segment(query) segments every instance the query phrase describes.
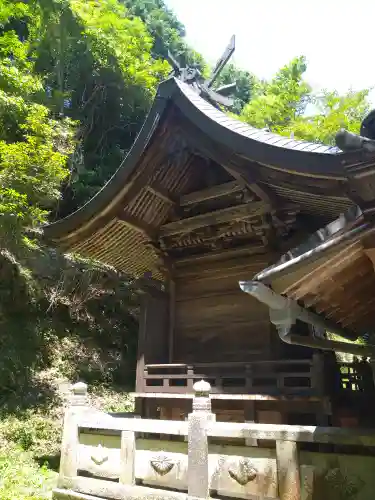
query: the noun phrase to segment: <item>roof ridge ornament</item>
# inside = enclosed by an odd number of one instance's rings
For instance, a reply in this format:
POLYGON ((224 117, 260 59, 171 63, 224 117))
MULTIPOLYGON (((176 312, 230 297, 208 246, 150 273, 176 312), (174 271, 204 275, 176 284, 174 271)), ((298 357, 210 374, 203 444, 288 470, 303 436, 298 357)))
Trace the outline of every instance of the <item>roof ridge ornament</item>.
POLYGON ((371 154, 375 153, 375 110, 371 110, 366 116, 361 123, 360 134, 356 134, 343 129, 342 129, 336 134, 335 141, 337 146, 344 152, 356 151, 361 150, 371 154))
POLYGON ((202 97, 216 107, 222 106, 227 107, 232 107, 234 100, 228 96, 235 90, 237 83, 235 82, 215 88, 213 86, 222 71, 232 56, 235 50, 235 35, 233 35, 223 53, 216 63, 209 78, 205 80, 197 65, 195 64, 183 67, 176 59, 168 49, 167 59, 172 66, 173 70, 171 75, 188 84, 202 97))

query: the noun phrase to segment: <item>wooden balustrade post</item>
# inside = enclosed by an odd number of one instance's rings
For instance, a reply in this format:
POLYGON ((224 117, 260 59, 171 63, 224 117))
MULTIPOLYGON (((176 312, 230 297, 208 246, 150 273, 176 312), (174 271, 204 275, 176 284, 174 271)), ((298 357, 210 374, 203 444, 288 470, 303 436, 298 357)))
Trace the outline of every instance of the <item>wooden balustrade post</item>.
POLYGON ((211 387, 209 383, 202 380, 194 384, 193 412, 188 415, 188 493, 189 499, 198 498, 205 499, 209 497, 210 490, 209 479, 208 456, 208 440, 206 430, 208 423, 215 420, 215 416, 211 410, 211 401, 210 397, 211 387))
POLYGON ((372 370, 372 373, 374 386, 375 388, 375 358, 371 358, 369 361, 370 366, 372 370))
POLYGON ((193 366, 189 366, 191 365, 187 366, 187 390, 188 392, 192 392, 193 390, 193 382, 194 370, 193 366))
MULTIPOLYGON (((326 395, 325 384, 325 358, 323 353, 317 352, 314 353, 312 358, 311 375, 311 384, 314 395, 322 399, 320 406, 316 413, 317 424, 323 426, 329 426, 329 420, 327 412, 327 401, 323 401, 326 395)), ((319 446, 320 451, 324 451, 324 447, 319 446)))
POLYGON ((72 391, 64 417, 63 432, 61 450, 60 467, 58 485, 63 487, 65 478, 73 478, 77 476, 78 462, 78 449, 79 441, 77 420, 76 420, 78 415, 90 410, 87 394, 87 385, 81 382, 80 382, 72 386, 72 391))
POLYGON ((320 397, 324 396, 325 391, 324 382, 325 378, 324 377, 324 357, 322 353, 314 353, 313 356, 312 361, 311 374, 312 388, 315 394, 320 397))

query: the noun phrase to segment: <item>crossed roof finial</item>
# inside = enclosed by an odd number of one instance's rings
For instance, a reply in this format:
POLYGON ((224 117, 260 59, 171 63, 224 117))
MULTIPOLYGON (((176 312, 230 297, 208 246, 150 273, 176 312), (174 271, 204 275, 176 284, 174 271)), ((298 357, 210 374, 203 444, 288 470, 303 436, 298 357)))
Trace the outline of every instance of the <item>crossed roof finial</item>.
POLYGON ((173 76, 193 86, 194 89, 204 98, 217 107, 220 105, 227 107, 231 107, 233 104, 233 100, 228 96, 233 92, 236 87, 236 82, 231 83, 214 89, 213 87, 215 82, 235 51, 235 34, 231 38, 229 43, 213 69, 209 78, 205 80, 200 72, 198 67, 194 65, 182 67, 179 63, 169 51, 167 57, 173 69, 173 76))
POLYGON ((340 130, 336 135, 336 144, 342 151, 346 152, 362 150, 373 155, 375 152, 375 110, 368 113, 361 123, 360 135, 348 131, 344 129, 340 130))

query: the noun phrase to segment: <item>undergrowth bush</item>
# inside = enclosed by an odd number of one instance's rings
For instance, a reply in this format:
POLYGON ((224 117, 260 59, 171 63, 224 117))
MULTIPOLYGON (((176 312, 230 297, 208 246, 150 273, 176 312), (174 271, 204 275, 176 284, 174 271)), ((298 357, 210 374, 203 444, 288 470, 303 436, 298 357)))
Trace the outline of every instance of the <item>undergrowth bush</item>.
POLYGON ((39 412, 28 410, 19 415, 14 415, 4 416, 0 423, 0 445, 5 446, 10 443, 18 447, 24 451, 30 452, 34 458, 40 461, 46 460, 50 457, 58 455, 60 451, 62 412, 58 407, 46 414, 39 412))
POLYGON ((13 444, 9 444, 1 446, 0 453, 0 496, 1 500, 44 500, 50 497, 50 491, 54 486, 56 477, 56 473, 52 472, 45 466, 40 467, 33 459, 31 454, 25 451, 13 444))
POLYGON ((110 268, 70 256, 63 255, 34 243, 26 246, 17 254, 0 249, 0 500, 38 500, 46 497, 53 487, 53 479, 58 470, 64 409, 66 392, 71 383, 81 380, 89 385, 90 401, 93 406, 108 412, 132 412, 133 402, 128 395, 134 384, 138 300, 128 279, 110 268))

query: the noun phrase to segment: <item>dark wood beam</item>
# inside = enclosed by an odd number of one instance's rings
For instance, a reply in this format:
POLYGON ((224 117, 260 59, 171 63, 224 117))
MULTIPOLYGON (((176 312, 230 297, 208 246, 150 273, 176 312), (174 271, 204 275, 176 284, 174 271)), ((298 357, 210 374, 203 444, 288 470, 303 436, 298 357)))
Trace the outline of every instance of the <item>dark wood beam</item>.
POLYGON ((213 199, 220 197, 226 196, 233 193, 241 190, 241 187, 237 181, 234 181, 214 186, 198 191, 187 194, 180 197, 180 207, 188 206, 192 205, 213 199))
POLYGON ((282 203, 278 196, 271 188, 264 184, 260 185, 260 183, 255 181, 254 177, 248 172, 244 169, 235 165, 227 166, 223 167, 239 182, 242 182, 249 190, 265 202, 270 204, 272 208, 271 213, 273 220, 278 223, 282 228, 287 226, 277 215, 277 211, 280 207, 282 203))
POLYGON ((281 204, 277 196, 271 189, 266 186, 261 186, 256 178, 251 174, 233 164, 228 165, 224 165, 224 167, 237 181, 239 183, 246 187, 263 201, 272 205, 275 210, 281 204))
POLYGON ((268 213, 271 209, 270 205, 261 201, 259 202, 254 202, 238 205, 191 217, 168 223, 160 227, 159 237, 163 237, 181 233, 187 233, 203 227, 216 225, 220 223, 224 223, 246 219, 268 213))
POLYGON ((144 277, 145 276, 138 278, 133 282, 133 287, 144 293, 148 294, 152 296, 166 296, 166 291, 163 287, 163 283, 152 278, 144 277))
POLYGON ((213 251, 208 253, 197 255, 188 256, 180 258, 175 259, 174 262, 176 268, 183 267, 191 264, 192 263, 203 263, 210 262, 218 260, 226 260, 242 256, 258 255, 263 255, 267 253, 267 251, 263 245, 251 244, 253 245, 244 245, 236 248, 232 248, 218 251, 213 251))

